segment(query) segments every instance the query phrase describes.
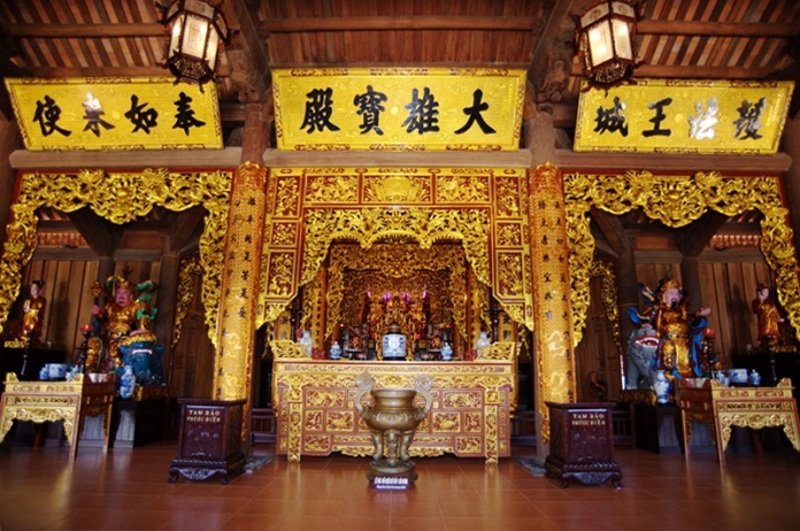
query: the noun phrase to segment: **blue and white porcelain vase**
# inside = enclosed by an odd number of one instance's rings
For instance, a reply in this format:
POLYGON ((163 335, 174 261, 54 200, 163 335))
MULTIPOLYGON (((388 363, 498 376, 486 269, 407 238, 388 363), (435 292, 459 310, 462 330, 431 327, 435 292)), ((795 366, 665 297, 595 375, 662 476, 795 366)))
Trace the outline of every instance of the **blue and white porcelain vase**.
POLYGON ((448 361, 452 360, 453 356, 453 350, 449 343, 444 343, 441 349, 441 357, 443 361, 448 361))
POLYGON ((333 342, 333 343, 330 349, 330 359, 332 360, 336 360, 340 359, 341 355, 341 348, 338 342, 333 342))
POLYGON ((120 398, 127 399, 131 398, 133 396, 133 392, 135 385, 135 377, 132 366, 125 366, 120 381, 119 394, 120 398))
POLYGON ((762 379, 760 374, 754 369, 752 369, 749 374, 748 376, 748 380, 751 386, 759 386, 761 385, 761 381, 762 379))
POLYGON ((660 404, 667 404, 669 401, 669 394, 670 382, 664 370, 655 371, 656 375, 653 386, 657 396, 657 402, 660 404))

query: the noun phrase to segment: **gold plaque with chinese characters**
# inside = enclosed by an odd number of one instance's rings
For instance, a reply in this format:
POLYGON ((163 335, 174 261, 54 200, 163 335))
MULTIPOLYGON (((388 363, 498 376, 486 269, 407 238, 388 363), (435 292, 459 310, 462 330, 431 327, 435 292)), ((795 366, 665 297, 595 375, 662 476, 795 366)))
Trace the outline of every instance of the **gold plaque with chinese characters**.
POLYGON ((286 150, 316 150, 513 151, 519 148, 525 85, 525 71, 505 68, 474 69, 408 67, 401 68, 273 69, 273 85, 278 149, 286 150))
POLYGON ((794 84, 790 81, 776 81, 768 82, 636 79, 636 83, 607 90, 589 90, 581 93, 580 97, 574 147, 575 151, 610 152, 642 152, 763 155, 776 153, 785 122, 794 84))
POLYGON ((56 150, 93 150, 100 151, 222 148, 221 123, 216 90, 213 84, 206 85, 202 90, 197 85, 177 84, 170 77, 140 77, 136 78, 78 78, 34 79, 8 78, 6 84, 26 149, 33 151, 56 150))

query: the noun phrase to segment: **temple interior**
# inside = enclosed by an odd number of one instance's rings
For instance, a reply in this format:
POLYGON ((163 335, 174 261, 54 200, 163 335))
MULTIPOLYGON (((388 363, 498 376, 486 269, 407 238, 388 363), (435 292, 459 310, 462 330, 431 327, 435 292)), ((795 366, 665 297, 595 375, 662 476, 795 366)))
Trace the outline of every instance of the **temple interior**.
POLYGON ((800 486, 800 162, 800 4, 790 0, 456 0, 444 2, 349 0, 7 0, 0 10, 0 529, 360 528, 434 526, 444 529, 798 529, 800 486))

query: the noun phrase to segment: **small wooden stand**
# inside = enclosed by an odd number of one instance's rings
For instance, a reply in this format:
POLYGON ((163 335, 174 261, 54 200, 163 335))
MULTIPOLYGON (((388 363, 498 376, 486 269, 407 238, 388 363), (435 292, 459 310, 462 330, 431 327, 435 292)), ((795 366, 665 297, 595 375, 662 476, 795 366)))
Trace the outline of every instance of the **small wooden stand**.
POLYGON ((227 484, 229 475, 238 475, 244 470, 245 458, 242 448, 241 432, 245 400, 230 401, 195 399, 178 399, 181 409, 181 419, 178 444, 178 455, 171 463, 169 471, 169 483, 175 482, 179 474, 188 480, 204 480, 215 475, 219 475, 221 484, 227 484))
POLYGON ((621 488, 622 471, 614 460, 611 412, 616 404, 607 402, 571 403, 558 403, 546 402, 550 412, 551 448, 545 462, 547 477, 561 478, 564 489, 568 486, 568 479, 573 478, 587 485, 602 484, 610 479, 615 487, 621 488))

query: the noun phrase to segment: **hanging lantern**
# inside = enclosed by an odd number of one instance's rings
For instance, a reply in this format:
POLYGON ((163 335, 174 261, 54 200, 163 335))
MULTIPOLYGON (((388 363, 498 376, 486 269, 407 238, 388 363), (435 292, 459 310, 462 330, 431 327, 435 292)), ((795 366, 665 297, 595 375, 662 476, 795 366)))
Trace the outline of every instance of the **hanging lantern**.
POLYGON ((168 7, 157 5, 162 12, 160 23, 165 25, 170 35, 165 66, 176 76, 176 82, 183 80, 200 84, 204 83, 215 78, 215 70, 220 44, 229 44, 231 33, 221 9, 222 2, 213 5, 201 0, 176 0, 168 7))
POLYGON ((578 54, 582 62, 584 73, 590 86, 606 89, 629 80, 636 66, 636 26, 639 19, 639 4, 620 0, 603 0, 580 17, 576 17, 578 32, 576 38, 578 54))

